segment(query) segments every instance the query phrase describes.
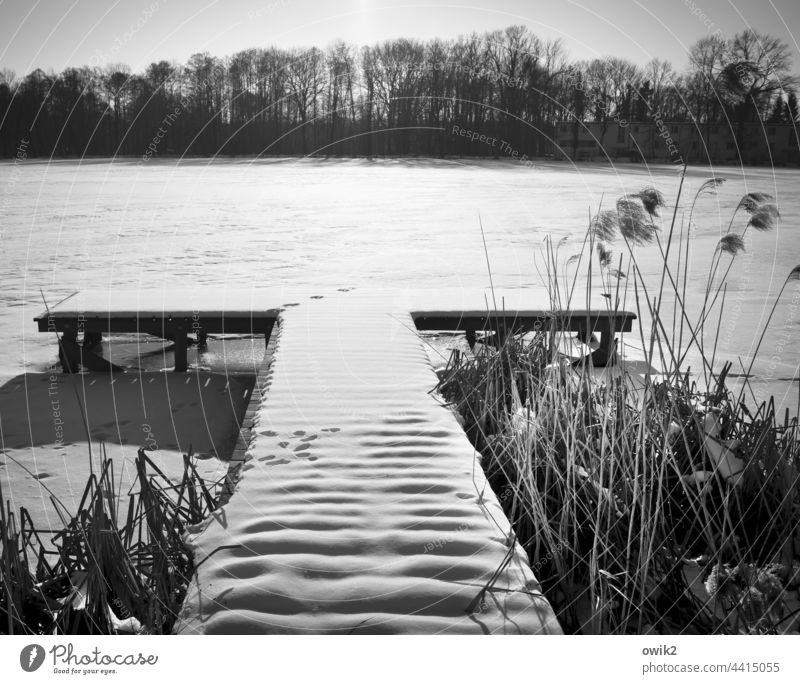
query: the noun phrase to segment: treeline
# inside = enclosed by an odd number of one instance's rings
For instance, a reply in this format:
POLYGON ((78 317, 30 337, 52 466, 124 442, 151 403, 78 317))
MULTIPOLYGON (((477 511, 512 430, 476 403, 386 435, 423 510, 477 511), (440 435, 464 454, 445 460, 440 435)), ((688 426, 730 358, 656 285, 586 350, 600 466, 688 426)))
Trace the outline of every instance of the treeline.
POLYGON ((718 34, 701 39, 690 50, 688 67, 679 73, 669 62, 653 58, 644 68, 620 58, 571 61, 559 40, 546 42, 519 25, 503 30, 446 41, 395 40, 359 49, 339 41, 325 50, 248 49, 223 60, 205 53, 193 55, 186 64, 158 62, 136 75, 123 65, 66 69, 58 75, 37 70, 19 79, 7 71, 0 72, 0 156, 15 157, 23 145, 26 156, 136 156, 145 161, 163 155, 498 155, 498 147, 452 133, 455 126, 506 142, 506 148, 530 156, 548 153, 557 121, 691 121, 699 124, 722 123, 729 126, 757 120, 784 122, 798 121, 798 108, 789 46, 778 39, 749 30, 727 39, 718 34))

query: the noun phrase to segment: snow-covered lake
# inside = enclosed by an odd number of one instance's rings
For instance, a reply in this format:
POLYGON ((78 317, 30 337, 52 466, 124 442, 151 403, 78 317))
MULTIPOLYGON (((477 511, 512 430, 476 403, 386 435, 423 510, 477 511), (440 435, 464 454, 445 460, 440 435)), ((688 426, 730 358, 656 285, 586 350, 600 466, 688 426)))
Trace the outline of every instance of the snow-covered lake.
MULTIPOLYGON (((318 288, 320 293, 337 288, 426 288, 489 285, 479 218, 483 226, 495 286, 520 289, 542 283, 535 260, 545 237, 573 236, 558 254, 563 261, 579 249, 591 215, 602 204, 609 208, 620 195, 655 185, 673 203, 680 179, 676 167, 550 163, 527 166, 510 161, 430 160, 283 160, 150 161, 146 167, 129 160, 0 163, 0 218, 2 233, 0 380, 28 371, 41 371, 56 358, 52 339, 37 332, 32 318, 43 309, 40 288, 51 303, 76 290, 91 288, 241 287, 279 285, 318 288)), ((787 273, 800 261, 800 170, 716 168, 713 174, 728 178, 717 194, 698 201, 689 255, 690 278, 687 299, 692 307, 702 300, 711 256, 742 194, 755 190, 775 195, 783 218, 772 233, 748 233, 747 252, 739 255, 730 274, 717 360, 742 358, 745 366, 787 273)), ((800 283, 790 284, 776 312, 756 365, 759 392, 775 392, 782 403, 796 407, 800 356, 800 283)), ((655 286, 661 273, 658 247, 648 245, 637 252, 640 265, 655 286)), ((687 211, 696 190, 712 173, 711 169, 691 169, 685 181, 683 204, 687 211)), ((666 233, 672 208, 661 210, 666 233)), ((734 228, 740 233, 746 221, 742 216, 734 228)))

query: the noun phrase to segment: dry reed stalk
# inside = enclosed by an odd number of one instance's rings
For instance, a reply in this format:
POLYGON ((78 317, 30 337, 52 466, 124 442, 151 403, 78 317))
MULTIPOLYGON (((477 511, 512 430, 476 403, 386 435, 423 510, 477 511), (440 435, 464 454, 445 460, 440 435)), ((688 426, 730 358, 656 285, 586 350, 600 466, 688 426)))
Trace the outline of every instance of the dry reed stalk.
MULTIPOLYGON (((709 287, 699 320, 691 321, 685 309, 689 242, 675 209, 666 243, 662 245, 651 218, 664 199, 646 192, 626 197, 594 220, 582 248, 591 256, 597 248, 601 272, 608 272, 611 261, 607 244, 619 234, 627 245, 637 310, 651 317, 651 336, 642 342, 648 367, 659 366, 658 357, 668 360, 667 366, 646 374, 641 388, 635 388, 626 375, 598 384, 586 363, 576 368, 557 350, 558 318, 527 342, 511 337, 494 353, 473 358, 454 352, 437 388, 464 418, 466 433, 484 457, 485 474, 496 491, 566 631, 600 633, 770 633, 798 629, 797 614, 785 591, 800 575, 800 445, 797 417, 778 422, 772 399, 751 409, 727 387, 730 364, 714 372, 716 344, 708 351, 703 340, 704 327, 725 284, 709 287), (651 292, 640 273, 632 247, 656 243, 665 262, 658 289, 651 292), (703 387, 681 366, 690 348, 698 349, 704 361, 703 387), (680 331, 667 331, 666 315, 680 321, 680 331), (665 294, 674 299, 673 312, 662 309, 665 294), (684 345, 683 327, 690 333, 684 345), (678 265, 668 263, 674 253, 678 265)), ((752 193, 740 202, 755 229, 767 230, 777 217, 767 196, 752 193)), ((569 308, 574 286, 559 294, 558 249, 548 246, 545 260, 550 298, 562 310, 569 308)), ((740 252, 740 239, 728 236, 715 251, 708 283, 714 282, 720 255, 740 252)), ((703 185, 692 203, 717 186, 719 179, 703 185)), ((789 274, 772 311, 789 282, 800 277, 800 266, 789 274)), ((609 310, 623 307, 618 288, 609 310)), ((590 279, 593 259, 586 258, 590 279)), ((573 254, 567 265, 583 258, 573 254)))

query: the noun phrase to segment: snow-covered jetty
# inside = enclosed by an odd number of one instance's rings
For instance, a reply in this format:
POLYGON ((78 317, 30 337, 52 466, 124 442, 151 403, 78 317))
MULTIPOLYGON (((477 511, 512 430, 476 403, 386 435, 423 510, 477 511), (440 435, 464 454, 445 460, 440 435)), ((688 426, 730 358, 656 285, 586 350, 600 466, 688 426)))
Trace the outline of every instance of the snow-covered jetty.
MULTIPOLYGON (((182 331, 211 306, 218 326, 224 328, 226 310, 242 318, 249 307, 267 334, 277 319, 275 352, 251 418, 251 435, 236 487, 226 503, 188 537, 198 566, 175 631, 179 633, 560 633, 560 629, 494 492, 489 488, 475 452, 454 415, 429 393, 437 380, 416 327, 444 326, 454 330, 475 327, 486 308, 485 293, 443 292, 293 294, 277 291, 224 295, 225 302, 212 302, 194 292, 179 314, 159 304, 127 303, 126 315, 145 319, 154 330, 180 318, 182 331)), ((63 306, 50 309, 50 328, 80 313, 82 321, 113 331, 111 299, 91 308, 91 297, 73 298, 71 314, 63 306)), ((522 320, 546 319, 547 305, 531 309, 529 296, 521 292, 519 301, 503 298, 503 311, 522 320)), ((630 315, 612 319, 612 331, 630 330, 630 315)))

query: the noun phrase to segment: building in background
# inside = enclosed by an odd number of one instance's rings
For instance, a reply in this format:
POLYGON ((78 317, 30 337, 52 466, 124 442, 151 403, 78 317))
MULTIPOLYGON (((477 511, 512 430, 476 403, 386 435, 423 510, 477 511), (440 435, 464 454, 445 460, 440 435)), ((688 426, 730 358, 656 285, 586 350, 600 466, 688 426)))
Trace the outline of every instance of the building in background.
POLYGON ((562 121, 557 124, 553 155, 557 158, 575 160, 603 160, 687 163, 699 164, 800 165, 800 150, 798 146, 798 130, 800 124, 755 122, 743 124, 698 124, 690 122, 615 122, 575 122, 562 121))

